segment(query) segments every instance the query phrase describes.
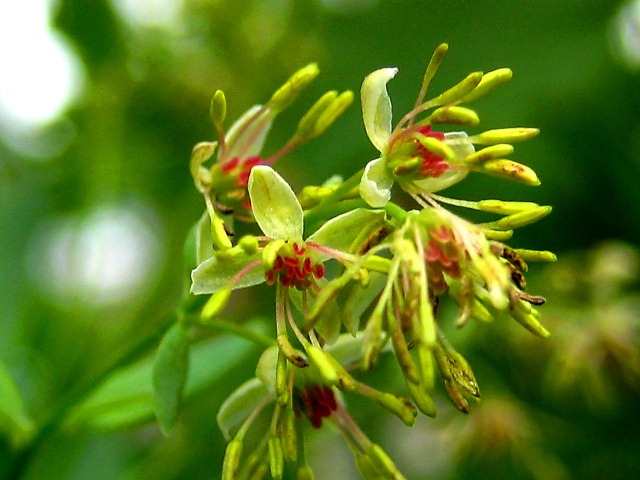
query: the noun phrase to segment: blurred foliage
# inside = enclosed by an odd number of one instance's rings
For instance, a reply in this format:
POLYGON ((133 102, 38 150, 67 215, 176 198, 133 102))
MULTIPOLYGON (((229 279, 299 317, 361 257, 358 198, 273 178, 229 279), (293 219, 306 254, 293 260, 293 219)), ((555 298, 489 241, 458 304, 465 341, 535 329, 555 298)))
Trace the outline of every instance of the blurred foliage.
MULTIPOLYGON (((240 355, 214 362, 220 338, 203 331, 199 356, 203 370, 170 437, 163 437, 143 406, 138 415, 120 422, 81 427, 73 421, 110 398, 104 384, 132 388, 112 375, 111 366, 125 359, 142 378, 136 384, 144 404, 145 359, 173 319, 171 312, 183 289, 182 245, 187 231, 203 210, 188 171, 189 152, 197 141, 214 139, 207 113, 211 94, 220 87, 227 95, 230 119, 269 95, 293 70, 316 60, 323 71, 308 98, 330 88, 358 90, 362 77, 378 67, 396 65, 401 71, 390 87, 397 111, 406 111, 433 46, 445 40, 452 48, 433 88, 452 84, 471 69, 510 66, 516 74, 508 86, 476 105, 479 116, 494 119, 482 128, 521 124, 540 127, 542 135, 519 153, 518 159, 534 167, 544 184, 525 198, 554 206, 554 214, 516 237, 515 246, 550 249, 562 258, 555 266, 534 268, 529 290, 547 296, 542 318, 554 336, 545 342, 505 325, 471 325, 453 334, 477 372, 484 399, 467 418, 446 407, 439 419, 422 421, 411 431, 371 406, 355 404, 359 423, 393 454, 409 478, 633 478, 640 468, 637 406, 640 399, 640 319, 637 240, 640 236, 640 117, 640 77, 617 63, 610 47, 611 24, 621 2, 608 0, 478 1, 184 0, 172 27, 131 22, 108 0, 59 0, 53 13, 54 26, 71 41, 86 70, 87 85, 78 101, 33 140, 52 144, 50 158, 31 158, 0 139, 0 284, 0 388, 2 431, 23 432, 0 441, 0 477, 10 479, 142 479, 217 478, 225 445, 214 419, 218 406, 233 388, 252 375, 259 351, 242 340, 233 339, 240 355), (49 256, 68 261, 66 275, 82 272, 82 258, 58 258, 50 249, 62 224, 72 218, 79 226, 104 207, 134 212, 148 231, 143 247, 157 251, 128 295, 100 300, 101 285, 89 290, 78 275, 67 289, 55 290, 60 279, 46 274, 49 256), (24 409, 28 416, 19 426, 2 423, 2 412, 9 408, 24 409), (82 411, 72 405, 77 397, 88 399, 82 411), (17 387, 25 405, 11 396, 17 387), (612 238, 625 243, 601 243, 612 238)), ((278 164, 295 186, 319 182, 334 173, 350 174, 374 156, 355 106, 319 141, 304 146, 278 164)), ((355 478, 355 468, 332 432, 322 432, 313 448, 319 478, 355 478)), ((461 198, 524 198, 523 187, 492 182, 490 192, 480 178, 452 191, 461 198)), ((280 146, 307 106, 301 101, 276 124, 269 140, 280 146)), ((244 321, 269 309, 242 294, 228 317, 244 321)), ((84 252, 82 241, 66 245, 73 255, 84 252)))

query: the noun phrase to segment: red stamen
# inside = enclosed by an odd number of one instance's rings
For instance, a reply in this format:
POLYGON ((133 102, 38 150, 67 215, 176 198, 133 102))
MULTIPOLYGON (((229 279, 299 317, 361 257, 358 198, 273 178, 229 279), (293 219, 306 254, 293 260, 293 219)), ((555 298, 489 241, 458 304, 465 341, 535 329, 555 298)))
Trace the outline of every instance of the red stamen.
POLYGON ((235 169, 238 165, 240 161, 238 157, 233 158, 227 162, 223 163, 221 166, 222 171, 227 173, 235 169))
POLYGON ((325 269, 324 265, 320 264, 316 264, 314 268, 313 274, 316 279, 320 279, 324 277, 325 273, 325 269))

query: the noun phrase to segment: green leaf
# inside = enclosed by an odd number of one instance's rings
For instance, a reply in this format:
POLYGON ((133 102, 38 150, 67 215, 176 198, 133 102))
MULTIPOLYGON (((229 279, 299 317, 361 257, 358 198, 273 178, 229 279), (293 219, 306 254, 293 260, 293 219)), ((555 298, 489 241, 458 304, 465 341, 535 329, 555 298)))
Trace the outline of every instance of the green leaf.
POLYGON ((253 378, 244 383, 231 394, 223 403, 217 415, 217 422, 227 441, 233 437, 246 418, 258 405, 262 401, 269 395, 269 391, 259 378, 253 378))
MULTIPOLYGON (((219 258, 215 256, 201 263, 191 274, 192 283, 190 292, 196 295, 213 293, 224 287, 227 287, 234 276, 251 263, 261 261, 261 252, 257 252, 249 254, 242 250, 237 250, 231 257, 219 258)), ((234 289, 246 287, 265 282, 264 271, 261 265, 257 265, 256 267, 245 274, 234 285, 234 289)))
POLYGON ((181 324, 177 323, 168 330, 161 342, 155 357, 152 380, 153 381, 156 416, 164 433, 168 434, 177 419, 179 408, 187 378, 189 366, 189 341, 188 332, 181 324))
POLYGON ((25 409, 22 396, 20 390, 5 366, 0 360, 0 434, 4 434, 9 438, 12 445, 17 447, 26 443, 33 432, 34 426, 25 409))
MULTIPOLYGON (((154 357, 149 356, 113 374, 90 396, 70 413, 65 424, 65 428, 72 429, 87 427, 105 431, 112 431, 130 428, 152 421, 154 417, 154 399, 152 381, 152 374, 154 357)), ((241 339, 224 335, 211 338, 191 346, 189 350, 189 374, 184 395, 187 398, 214 385, 219 378, 243 360, 253 345, 241 339)))
POLYGON ((360 208, 348 212, 340 215, 330 220, 326 223, 307 239, 308 242, 312 242, 346 252, 352 252, 360 245, 353 245, 361 237, 361 233, 366 230, 369 231, 383 225, 385 221, 385 213, 382 209, 377 211, 360 208))
POLYGON ((251 201, 253 213, 256 221, 265 235, 275 239, 294 240, 302 240, 303 230, 303 211, 293 191, 287 182, 272 168, 264 165, 258 165, 251 170, 248 186, 248 190, 251 201))
POLYGON ((391 133, 392 109, 391 101, 387 92, 386 85, 397 73, 397 68, 384 68, 375 71, 368 75, 364 80, 361 89, 361 97, 364 125, 368 136, 373 145, 381 152, 385 152, 391 133))

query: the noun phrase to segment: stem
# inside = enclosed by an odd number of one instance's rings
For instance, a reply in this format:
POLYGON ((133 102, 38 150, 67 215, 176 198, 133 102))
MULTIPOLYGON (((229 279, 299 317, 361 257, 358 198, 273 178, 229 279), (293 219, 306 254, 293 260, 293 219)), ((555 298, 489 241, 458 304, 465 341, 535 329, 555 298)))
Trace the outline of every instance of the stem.
POLYGON ((268 348, 277 344, 274 339, 245 328, 242 326, 226 320, 216 319, 212 319, 201 325, 217 331, 231 334, 243 338, 256 344, 268 348))

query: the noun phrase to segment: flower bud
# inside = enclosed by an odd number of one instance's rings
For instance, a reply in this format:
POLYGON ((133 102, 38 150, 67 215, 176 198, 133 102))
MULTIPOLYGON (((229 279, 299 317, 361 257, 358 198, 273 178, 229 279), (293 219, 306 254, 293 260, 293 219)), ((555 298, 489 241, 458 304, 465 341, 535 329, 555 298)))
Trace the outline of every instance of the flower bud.
POLYGON ((287 337, 286 333, 281 334, 277 334, 276 341, 281 351, 292 364, 300 368, 306 367, 309 365, 303 354, 299 351, 294 348, 287 337))
POLYGON ((339 376, 333 364, 328 357, 328 354, 314 345, 310 344, 305 347, 305 349, 309 359, 310 366, 316 368, 324 385, 331 387, 336 385, 339 380, 339 376))
POLYGON ((438 156, 450 160, 456 160, 456 155, 453 149, 444 142, 434 137, 424 136, 419 137, 419 141, 425 148, 433 153, 438 156))
POLYGON ((338 96, 337 91, 328 91, 315 102, 315 103, 307 112, 298 123, 298 127, 296 132, 296 136, 302 139, 314 138, 315 134, 315 130, 316 124, 320 116, 329 108, 332 103, 338 96))
POLYGON ((210 108, 210 117, 214 125, 219 128, 222 124, 226 116, 226 99, 224 94, 222 90, 217 90, 213 96, 211 101, 210 108))
POLYGON ((212 242, 215 248, 222 251, 232 248, 232 244, 226 231, 225 227, 224 222, 221 218, 215 215, 211 219, 211 226, 212 242))
POLYGON ((517 162, 505 159, 493 159, 485 162, 475 168, 476 171, 500 178, 518 181, 519 182, 531 186, 537 186, 541 183, 534 171, 530 168, 517 162))
POLYGON ((479 118, 476 112, 468 108, 456 106, 445 106, 437 109, 432 112, 427 119, 427 120, 430 125, 441 124, 469 125, 477 125, 479 122, 479 118))
POLYGON ((512 78, 513 72, 508 68, 501 68, 482 75, 482 79, 476 88, 459 100, 461 102, 469 103, 489 93, 512 78))
POLYGON ((513 154, 514 148, 512 145, 504 143, 498 143, 500 144, 491 145, 468 155, 464 160, 465 164, 470 165, 474 165, 482 163, 489 160, 496 159, 513 154))
POLYGON ((469 138, 473 143, 491 145, 505 143, 511 143, 529 140, 533 138, 539 134, 539 129, 535 128, 517 127, 507 128, 489 130, 473 136, 469 138))
POLYGON ((478 210, 504 215, 508 215, 517 213, 534 208, 538 207, 540 206, 533 202, 524 202, 493 200, 482 200, 477 202, 478 210))
POLYGON ((244 235, 238 242, 238 244, 241 248, 246 254, 251 255, 257 252, 259 247, 258 240, 255 236, 251 235, 244 235))
POLYGON ((295 414, 291 403, 288 404, 283 413, 280 421, 281 441, 284 458, 287 462, 295 462, 297 458, 297 442, 295 420, 295 414))
POLYGON ((515 253, 521 258, 525 261, 531 261, 554 262, 557 260, 557 256, 553 252, 547 251, 542 251, 522 249, 514 249, 515 253))
POLYGON ((299 465, 296 471, 296 480, 313 480, 316 478, 315 477, 311 468, 307 463, 306 463, 299 465))
POLYGON ((265 269, 270 269, 273 267, 280 249, 286 244, 285 239, 276 239, 271 241, 263 248, 262 255, 262 261, 265 269))
POLYGON ((417 407, 423 414, 433 418, 435 417, 437 412, 435 404, 433 400, 426 390, 424 383, 412 383, 405 378, 405 382, 411 396, 417 407))
POLYGON ((213 293, 203 308, 200 316, 201 320, 205 323, 220 313, 227 304, 232 292, 232 288, 225 287, 213 293))
POLYGON ((540 315, 538 311, 527 302, 522 300, 518 300, 512 310, 511 315, 517 322, 533 333, 543 338, 549 337, 550 335, 549 331, 541 325, 538 319, 540 315))
POLYGON ((445 56, 448 51, 448 44, 444 43, 437 46, 433 54, 425 71, 423 78, 421 89, 421 92, 426 92, 430 83, 442 62, 445 56))
POLYGON ((318 136, 325 132, 348 107, 353 103, 354 95, 352 91, 346 91, 341 93, 319 117, 315 125, 314 136, 318 136))
POLYGON ((534 223, 548 215, 552 210, 552 206, 536 206, 536 207, 506 216, 492 223, 491 227, 498 229, 512 230, 529 224, 534 223))
POLYGON ((270 471, 271 475, 274 480, 279 480, 283 478, 284 466, 284 455, 280 437, 274 436, 270 436, 268 440, 268 448, 270 471))
POLYGON ((300 93, 316 78, 319 73, 319 69, 317 63, 311 63, 294 73, 272 96, 267 105, 270 108, 275 112, 281 112, 290 106, 297 98, 300 93))
POLYGON ((407 426, 413 426, 417 413, 415 407, 407 400, 389 393, 382 392, 377 399, 378 403, 395 415, 407 426))
POLYGON ((240 458, 242 453, 243 445, 242 441, 234 437, 226 447, 222 470, 222 480, 235 480, 240 458))
POLYGON ((476 88, 481 81, 483 76, 483 72, 473 72, 460 82, 446 91, 434 98, 428 101, 430 105, 437 106, 450 104, 458 101, 476 88))
POLYGON ((379 445, 373 443, 365 450, 374 468, 382 478, 397 479, 397 480, 404 479, 404 476, 400 473, 392 460, 379 445))

